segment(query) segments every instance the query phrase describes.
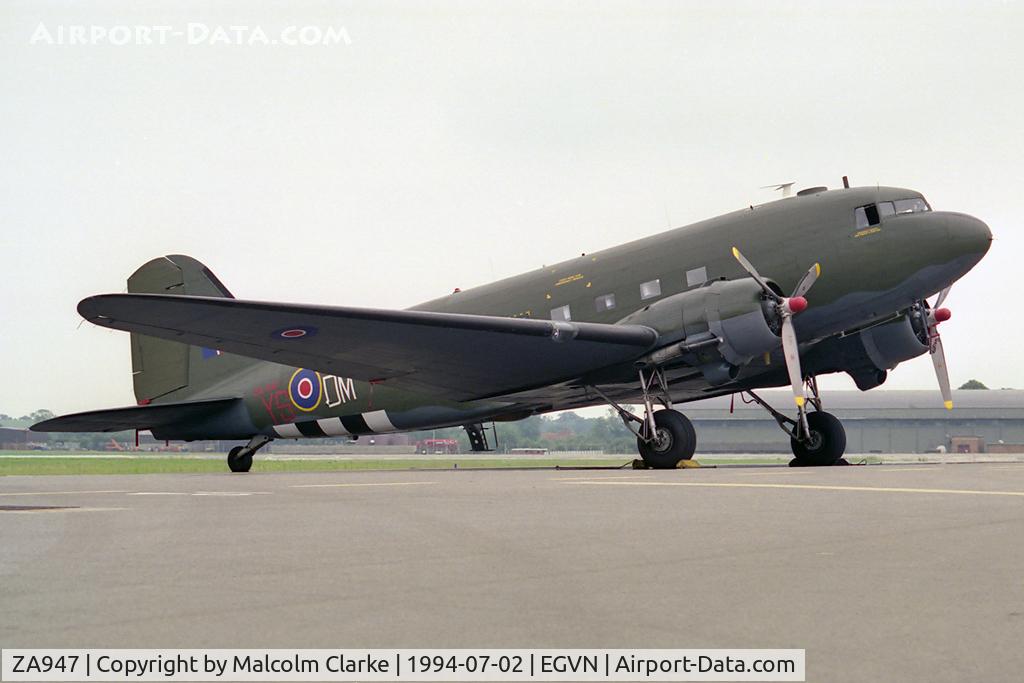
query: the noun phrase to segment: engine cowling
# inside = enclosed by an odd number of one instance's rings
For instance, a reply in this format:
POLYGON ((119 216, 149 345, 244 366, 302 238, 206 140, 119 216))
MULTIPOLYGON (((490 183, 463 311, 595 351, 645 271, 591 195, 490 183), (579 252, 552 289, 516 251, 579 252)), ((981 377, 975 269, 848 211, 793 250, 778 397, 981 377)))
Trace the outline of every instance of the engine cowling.
POLYGON ((781 318, 776 304, 765 297, 762 289, 751 277, 735 280, 719 280, 702 287, 677 294, 658 301, 624 318, 620 323, 645 325, 656 330, 663 339, 672 343, 672 349, 690 349, 678 355, 689 355, 711 384, 720 384, 735 378, 737 368, 763 353, 777 348, 780 343, 781 318))
POLYGON ((923 307, 915 306, 906 314, 895 320, 864 330, 857 335, 865 354, 878 369, 890 370, 896 367, 899 363, 924 354, 929 349, 926 324, 922 322, 923 307))
POLYGON ((830 339, 816 346, 804 366, 813 374, 841 371, 848 373, 862 391, 877 387, 884 382, 888 372, 900 363, 926 353, 929 349, 924 306, 918 303, 902 315, 892 320, 846 336, 830 339))

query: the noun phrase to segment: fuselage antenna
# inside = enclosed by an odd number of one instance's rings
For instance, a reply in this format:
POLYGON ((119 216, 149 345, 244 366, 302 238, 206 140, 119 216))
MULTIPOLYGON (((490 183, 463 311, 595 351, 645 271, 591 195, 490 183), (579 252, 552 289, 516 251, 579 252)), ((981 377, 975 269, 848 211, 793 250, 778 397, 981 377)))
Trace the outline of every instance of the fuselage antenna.
POLYGON ((788 182, 763 186, 759 189, 771 189, 777 191, 782 191, 782 198, 788 198, 793 196, 793 192, 792 188, 796 181, 788 182))

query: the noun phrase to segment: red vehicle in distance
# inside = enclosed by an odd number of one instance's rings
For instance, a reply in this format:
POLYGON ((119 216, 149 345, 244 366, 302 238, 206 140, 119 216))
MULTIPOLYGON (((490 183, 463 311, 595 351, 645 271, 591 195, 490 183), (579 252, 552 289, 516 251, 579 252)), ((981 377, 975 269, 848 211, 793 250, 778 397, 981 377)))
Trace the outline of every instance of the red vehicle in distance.
POLYGON ((458 441, 455 439, 423 439, 415 443, 416 451, 420 455, 433 454, 456 454, 460 453, 458 441))

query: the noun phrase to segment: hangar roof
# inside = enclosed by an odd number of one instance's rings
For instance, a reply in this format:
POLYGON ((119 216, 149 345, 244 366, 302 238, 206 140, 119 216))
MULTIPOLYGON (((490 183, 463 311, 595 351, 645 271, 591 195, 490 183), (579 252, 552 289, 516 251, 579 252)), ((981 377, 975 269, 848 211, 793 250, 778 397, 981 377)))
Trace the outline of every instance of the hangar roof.
MULTIPOLYGON (((954 410, 945 410, 938 390, 875 390, 867 392, 853 391, 822 391, 824 409, 843 419, 907 419, 948 420, 983 419, 1013 419, 1024 420, 1024 390, 953 390, 954 410)), ((725 396, 679 405, 679 409, 693 419, 770 419, 767 413, 755 403, 746 404, 737 396, 734 405, 734 413, 730 415, 730 397, 725 396)), ((789 390, 768 390, 757 393, 773 406, 787 413, 792 412, 792 399, 789 390)))

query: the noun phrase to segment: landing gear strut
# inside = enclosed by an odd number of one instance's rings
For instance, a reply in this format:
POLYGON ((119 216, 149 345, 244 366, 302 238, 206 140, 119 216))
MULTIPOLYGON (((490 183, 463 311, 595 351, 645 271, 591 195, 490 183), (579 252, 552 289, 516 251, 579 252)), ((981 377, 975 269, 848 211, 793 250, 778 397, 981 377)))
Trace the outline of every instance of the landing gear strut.
POLYGON ((814 412, 808 412, 805 405, 798 407, 798 414, 795 420, 779 412, 752 391, 745 392, 757 403, 768 411, 781 427, 790 437, 792 451, 795 457, 789 466, 824 466, 847 463, 842 460, 846 445, 846 434, 841 422, 833 415, 823 411, 816 380, 812 376, 806 383, 808 397, 806 402, 815 408, 814 412))
POLYGON ((590 387, 618 413, 626 427, 637 436, 637 447, 643 461, 649 467, 657 469, 669 469, 677 467, 680 461, 692 459, 696 445, 696 435, 692 423, 681 413, 673 409, 664 374, 660 369, 654 368, 646 376, 643 369, 638 370, 645 411, 643 417, 636 415, 611 399, 595 387, 590 387), (657 399, 665 408, 655 411, 652 395, 657 390, 657 399))
POLYGON ((228 466, 232 473, 247 472, 251 469, 254 453, 267 444, 272 440, 269 436, 258 435, 251 438, 249 442, 246 446, 236 446, 230 450, 227 459, 228 466))

